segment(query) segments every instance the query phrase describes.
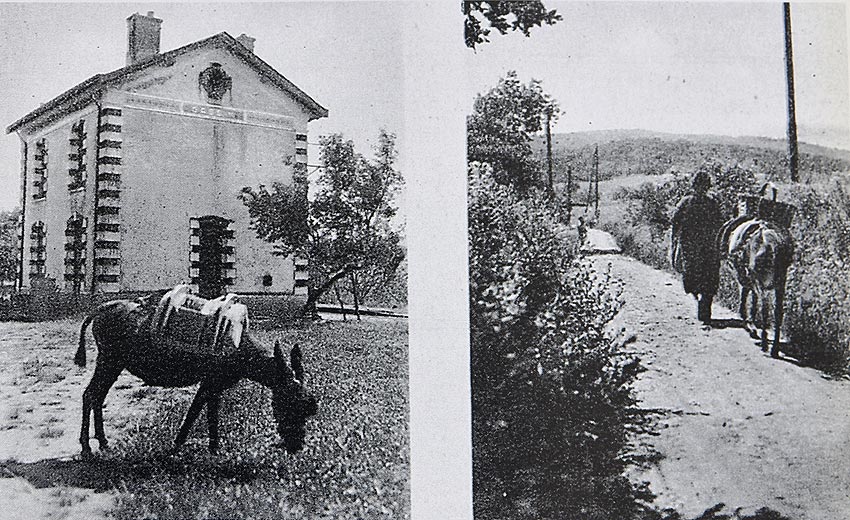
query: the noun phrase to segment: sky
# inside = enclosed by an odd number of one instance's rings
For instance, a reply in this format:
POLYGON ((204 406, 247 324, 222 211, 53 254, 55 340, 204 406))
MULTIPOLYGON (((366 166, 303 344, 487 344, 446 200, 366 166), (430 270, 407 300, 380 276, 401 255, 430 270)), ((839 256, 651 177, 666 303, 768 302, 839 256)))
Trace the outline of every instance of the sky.
MULTIPOLYGON (((568 132, 635 128, 674 133, 785 137, 786 127, 786 98, 783 9, 781 3, 603 2, 546 2, 546 7, 557 9, 564 19, 556 25, 533 29, 530 39, 519 34, 499 35, 466 57, 473 95, 489 90, 508 70, 516 70, 521 80, 538 79, 564 110, 553 132, 568 132)), ((850 150, 847 35, 844 4, 791 3, 797 120, 800 140, 850 150)))
MULTIPOLYGON (((91 76, 124 67, 126 58, 126 18, 133 13, 152 11, 162 20, 161 47, 162 53, 224 31, 235 37, 243 32, 255 38, 255 53, 330 111, 329 117, 309 123, 309 142, 315 143, 320 135, 339 133, 354 141, 358 151, 370 157, 381 127, 397 134, 400 165, 404 167, 404 97, 401 23, 402 6, 387 3, 345 2, 235 4, 157 3, 89 4, 0 3, 0 128, 0 210, 19 206, 20 142, 16 134, 4 134, 7 126, 35 108, 91 76)), ((319 151, 311 145, 309 162, 314 163, 319 151)))

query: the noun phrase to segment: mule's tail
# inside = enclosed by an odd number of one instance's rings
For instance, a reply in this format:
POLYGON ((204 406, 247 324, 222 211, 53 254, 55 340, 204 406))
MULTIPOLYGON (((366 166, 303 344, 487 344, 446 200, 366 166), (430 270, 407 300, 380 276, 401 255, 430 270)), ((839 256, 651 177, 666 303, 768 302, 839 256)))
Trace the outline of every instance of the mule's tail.
POLYGON ((88 326, 94 318, 96 314, 93 314, 86 317, 83 322, 80 329, 80 334, 79 345, 74 358, 74 363, 81 367, 85 367, 86 363, 86 355, 85 344, 86 330, 88 326))

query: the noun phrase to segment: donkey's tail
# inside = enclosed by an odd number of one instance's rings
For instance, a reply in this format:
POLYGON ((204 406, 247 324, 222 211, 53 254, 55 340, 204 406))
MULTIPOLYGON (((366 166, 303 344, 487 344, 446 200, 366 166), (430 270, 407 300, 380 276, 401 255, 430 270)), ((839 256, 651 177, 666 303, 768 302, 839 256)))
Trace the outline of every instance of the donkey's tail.
POLYGON ((88 326, 94 318, 96 314, 93 314, 86 317, 83 322, 80 329, 80 334, 79 345, 74 358, 74 363, 81 367, 85 367, 86 363, 86 355, 85 344, 86 330, 88 326))

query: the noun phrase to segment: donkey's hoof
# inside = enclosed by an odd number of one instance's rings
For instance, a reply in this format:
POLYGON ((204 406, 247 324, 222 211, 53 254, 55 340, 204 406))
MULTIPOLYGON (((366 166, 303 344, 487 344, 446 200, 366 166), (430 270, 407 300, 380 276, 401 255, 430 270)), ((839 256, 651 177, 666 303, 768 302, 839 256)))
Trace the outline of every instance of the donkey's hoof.
POLYGON ((82 461, 90 461, 94 459, 94 456, 91 450, 92 449, 83 449, 80 456, 82 461))
POLYGON ((779 358, 779 349, 775 346, 771 349, 770 354, 772 358, 779 358))

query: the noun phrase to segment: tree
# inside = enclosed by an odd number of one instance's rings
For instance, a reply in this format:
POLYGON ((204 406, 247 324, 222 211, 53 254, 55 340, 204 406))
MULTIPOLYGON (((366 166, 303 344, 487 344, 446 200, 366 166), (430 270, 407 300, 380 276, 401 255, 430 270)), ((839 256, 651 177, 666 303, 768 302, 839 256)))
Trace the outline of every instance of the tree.
POLYGON ((543 91, 540 81, 532 79, 527 85, 520 82, 515 71, 511 71, 488 93, 476 97, 472 113, 467 120, 468 161, 487 163, 493 168, 495 178, 499 183, 513 185, 521 194, 537 183, 541 165, 534 155, 531 145, 534 135, 542 130, 547 117, 555 121, 559 113, 558 104, 543 91))
POLYGON ((18 255, 18 245, 17 230, 20 211, 18 208, 10 211, 4 211, 0 212, 0 282, 13 282, 17 279, 19 258, 18 255))
POLYGON ((312 200, 308 200, 306 184, 297 182, 291 184, 273 183, 271 191, 261 184, 256 191, 250 187, 243 188, 241 197, 249 212, 253 228, 259 237, 275 245, 275 254, 280 256, 299 255, 309 258, 312 287, 303 311, 310 311, 321 296, 333 288, 338 281, 347 278, 357 287, 356 273, 371 273, 392 274, 404 255, 400 242, 400 233, 390 222, 397 212, 393 198, 404 181, 395 167, 397 157, 394 134, 381 130, 373 161, 355 151, 353 142, 335 134, 321 138, 320 159, 324 166, 316 182, 316 192, 312 200))
POLYGON ((482 25, 482 21, 486 22, 504 36, 510 30, 514 31, 519 30, 528 38, 531 28, 545 24, 552 25, 561 20, 561 16, 554 10, 547 10, 541 1, 508 1, 490 0, 488 1, 470 1, 462 2, 462 10, 466 17, 465 26, 465 40, 467 47, 475 49, 476 45, 489 42, 490 29, 482 25))

